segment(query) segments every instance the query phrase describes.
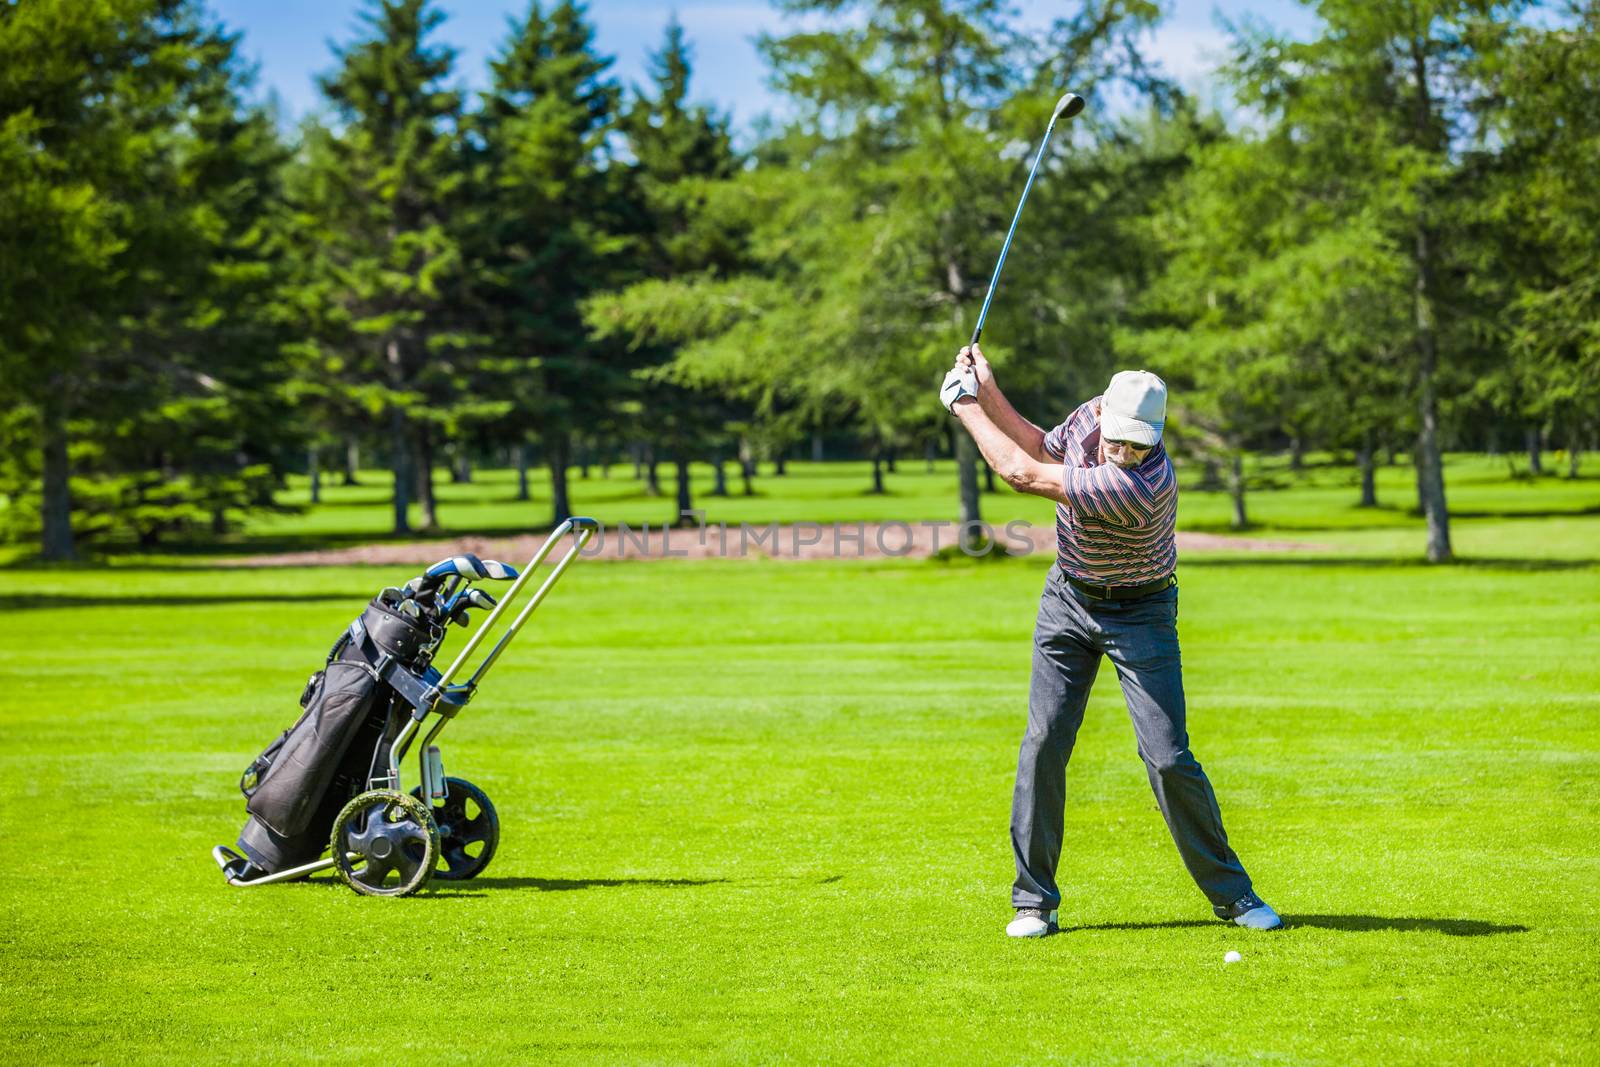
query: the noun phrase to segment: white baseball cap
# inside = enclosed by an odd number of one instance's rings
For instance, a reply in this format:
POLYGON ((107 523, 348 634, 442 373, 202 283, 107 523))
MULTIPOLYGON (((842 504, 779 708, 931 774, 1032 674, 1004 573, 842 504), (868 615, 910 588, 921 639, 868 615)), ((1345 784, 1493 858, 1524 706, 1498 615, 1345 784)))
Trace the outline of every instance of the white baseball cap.
POLYGON ((1101 400, 1100 411, 1101 440, 1126 441, 1145 447, 1154 447, 1161 439, 1165 421, 1167 388, 1163 380, 1153 373, 1142 370, 1126 370, 1114 374, 1101 400))

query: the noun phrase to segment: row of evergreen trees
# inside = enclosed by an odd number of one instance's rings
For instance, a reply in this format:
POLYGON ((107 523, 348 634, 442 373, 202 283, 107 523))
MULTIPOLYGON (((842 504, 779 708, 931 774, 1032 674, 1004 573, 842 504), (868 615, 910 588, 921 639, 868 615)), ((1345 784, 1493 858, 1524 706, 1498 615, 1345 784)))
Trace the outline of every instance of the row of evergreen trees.
POLYGON ((695 183, 728 178, 738 168, 725 117, 688 103, 689 51, 680 28, 669 24, 648 88, 625 96, 598 54, 581 4, 532 5, 492 58, 488 89, 469 101, 458 89, 454 50, 437 42, 442 13, 427 0, 373 0, 358 40, 338 50, 336 68, 320 82, 328 107, 286 141, 254 95, 238 42, 194 0, 29 0, 0 7, 0 248, 0 389, 8 400, 3 494, 12 535, 36 530, 46 559, 70 558, 85 538, 129 535, 148 545, 167 533, 226 527, 230 511, 270 507, 284 468, 309 454, 313 468, 373 442, 393 469, 394 531, 439 525, 433 482, 438 464, 501 444, 537 448, 554 478, 556 519, 567 514, 566 478, 576 440, 645 442, 682 461, 724 443, 729 405, 642 374, 671 353, 599 339, 583 321, 582 302, 595 293, 653 277, 718 269, 733 245, 698 217, 695 183))
MULTIPOLYGON (((1235 27, 1223 77, 1239 120, 1230 128, 1142 62, 1136 43, 1161 15, 1154 4, 1088 0, 1041 38, 1018 38, 998 0, 839 2, 804 0, 790 10, 861 15, 849 28, 765 41, 768 64, 800 115, 726 195, 766 200, 752 222, 757 269, 731 277, 674 278, 597 299, 596 323, 685 344, 675 365, 701 379, 790 394, 801 406, 852 413, 865 439, 886 447, 927 425, 925 389, 968 327, 1038 133, 1061 87, 1076 89, 1090 105, 1055 146, 1031 196, 985 338, 1002 382, 1044 420, 1097 391, 1115 366, 1145 365, 1173 386, 1172 447, 1231 484, 1236 526, 1247 525, 1241 455, 1247 447, 1320 445, 1356 457, 1363 505, 1376 506, 1372 458, 1381 450, 1412 455, 1430 560, 1451 558, 1442 452, 1446 446, 1500 449, 1527 433, 1534 467, 1549 435, 1575 459, 1600 429, 1600 183, 1600 107, 1600 2, 1580 0, 1552 9, 1518 0, 1319 0, 1320 35, 1305 43, 1250 22, 1235 27)), ((976 519, 981 502, 969 450, 962 455, 962 519, 976 519)))
MULTIPOLYGON (((970 326, 1036 138, 1064 86, 1091 104, 1056 140, 1028 206, 985 337, 1003 383, 1042 421, 1066 412, 1120 365, 1143 364, 1174 385, 1173 448, 1230 479, 1243 525, 1242 450, 1287 442, 1348 450, 1364 471, 1362 502, 1373 505, 1372 456, 1397 447, 1414 456, 1433 560, 1451 555, 1441 450, 1533 431, 1577 449, 1592 442, 1600 406, 1596 171, 1600 166, 1600 7, 1592 0, 1531 17, 1523 0, 1411 0, 1383 5, 1321 0, 1322 34, 1306 43, 1239 26, 1225 73, 1241 123, 1205 112, 1141 57, 1139 43, 1162 15, 1153 1, 1086 0, 1044 33, 1022 32, 1001 0, 782 0, 807 29, 759 41, 787 117, 760 125, 752 152, 735 152, 724 116, 689 103, 690 48, 670 25, 647 87, 622 91, 579 3, 531 4, 493 56, 485 91, 466 97, 430 0, 369 0, 364 27, 321 83, 328 107, 287 139, 257 103, 237 43, 195 0, 20 0, 0 4, 0 367, 3 514, 12 534, 38 535, 46 558, 69 558, 83 539, 226 528, 230 513, 269 506, 288 466, 354 465, 354 450, 374 447, 393 470, 394 530, 438 526, 434 472, 493 451, 549 466, 557 520, 568 512, 567 469, 630 449, 654 490, 657 458, 677 462, 682 506, 689 458, 753 460, 818 427, 849 433, 874 460, 874 489, 895 452, 947 439, 931 390, 970 326)), ((975 454, 957 434, 962 519, 981 517, 975 454)))

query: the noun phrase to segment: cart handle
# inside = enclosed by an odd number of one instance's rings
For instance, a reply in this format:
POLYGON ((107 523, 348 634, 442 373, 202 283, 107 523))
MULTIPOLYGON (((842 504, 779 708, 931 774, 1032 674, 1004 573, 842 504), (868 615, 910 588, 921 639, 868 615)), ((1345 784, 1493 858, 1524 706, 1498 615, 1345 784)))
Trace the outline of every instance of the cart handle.
POLYGON ((460 652, 433 686, 441 692, 449 685, 451 680, 464 666, 475 649, 488 634, 501 614, 510 606, 534 572, 535 568, 548 556, 558 541, 576 530, 575 540, 511 624, 466 684, 469 688, 475 687, 571 563, 600 528, 600 523, 592 518, 575 516, 566 520, 555 528, 492 612, 462 648, 460 652))

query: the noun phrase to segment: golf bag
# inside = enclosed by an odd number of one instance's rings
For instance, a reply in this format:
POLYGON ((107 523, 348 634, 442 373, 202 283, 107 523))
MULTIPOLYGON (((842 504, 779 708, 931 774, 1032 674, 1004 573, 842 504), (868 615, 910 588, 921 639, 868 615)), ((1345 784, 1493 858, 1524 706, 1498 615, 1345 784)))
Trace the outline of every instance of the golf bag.
POLYGON ((243 888, 299 879, 330 868, 351 890, 365 895, 402 896, 418 892, 433 878, 464 880, 478 876, 494 858, 499 839, 499 818, 487 792, 467 779, 446 776, 437 737, 472 700, 482 679, 558 579, 601 527, 593 518, 573 517, 558 525, 523 570, 465 553, 438 562, 403 586, 384 588, 337 638, 324 664, 303 687, 300 718, 250 763, 240 781, 249 817, 233 848, 218 844, 210 853, 230 886, 243 888), (469 673, 466 666, 553 548, 571 535, 573 541, 469 673), (432 662, 452 626, 469 631, 463 645, 441 672, 432 662), (417 758, 417 786, 405 791, 400 767, 409 753, 417 758), (501 602, 477 586, 480 582, 511 582, 501 602))
POLYGON ((373 653, 386 654, 400 665, 420 675, 430 635, 426 628, 375 598, 358 621, 338 637, 322 669, 311 676, 301 696, 302 716, 249 765, 240 781, 249 818, 237 841, 239 850, 259 869, 272 873, 312 862, 328 847, 330 830, 338 813, 388 759, 388 749, 409 706, 381 676, 373 653), (362 630, 370 640, 354 639, 362 630))

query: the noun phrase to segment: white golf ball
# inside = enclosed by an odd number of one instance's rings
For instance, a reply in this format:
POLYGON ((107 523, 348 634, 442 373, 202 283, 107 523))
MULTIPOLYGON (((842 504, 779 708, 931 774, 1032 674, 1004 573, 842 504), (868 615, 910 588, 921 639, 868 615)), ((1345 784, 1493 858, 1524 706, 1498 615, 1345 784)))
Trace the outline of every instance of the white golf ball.
POLYGON ((1240 962, 1242 958, 1241 954, 1236 951, 1228 951, 1224 957, 1225 964, 1240 962))

